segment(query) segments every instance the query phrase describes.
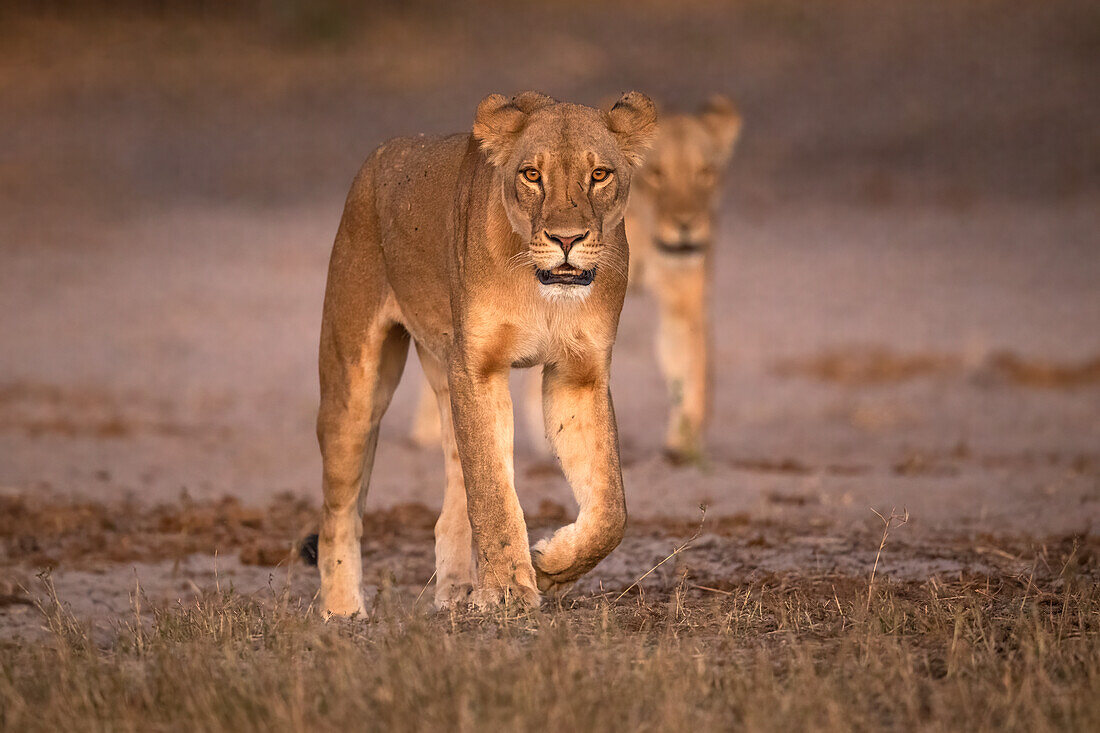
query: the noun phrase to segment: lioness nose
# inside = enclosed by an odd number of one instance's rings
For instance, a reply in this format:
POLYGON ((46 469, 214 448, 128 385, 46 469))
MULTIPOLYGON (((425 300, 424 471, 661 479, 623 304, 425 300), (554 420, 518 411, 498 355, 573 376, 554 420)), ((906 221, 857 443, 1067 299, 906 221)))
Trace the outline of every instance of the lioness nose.
POLYGON ((567 256, 572 247, 578 242, 584 240, 590 233, 588 230, 576 233, 556 233, 552 234, 544 230, 544 235, 549 239, 557 243, 561 248, 564 254, 567 256))

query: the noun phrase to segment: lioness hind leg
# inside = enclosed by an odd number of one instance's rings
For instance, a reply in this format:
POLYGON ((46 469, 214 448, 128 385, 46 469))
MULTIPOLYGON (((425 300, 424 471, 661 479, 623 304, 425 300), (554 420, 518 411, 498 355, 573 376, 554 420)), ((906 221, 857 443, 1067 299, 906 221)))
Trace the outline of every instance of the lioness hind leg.
POLYGON ((552 453, 545 426, 543 400, 543 378, 541 366, 536 366, 531 368, 525 376, 525 382, 523 400, 523 411, 530 438, 530 447, 537 456, 544 459, 552 459, 552 453))
POLYGON ((657 352, 659 364, 667 385, 670 407, 665 443, 666 454, 675 461, 695 461, 701 458, 703 449, 703 431, 707 415, 708 369, 708 342, 705 300, 705 274, 701 266, 678 273, 653 287, 659 303, 659 323, 657 337, 657 352))
MULTIPOLYGON (((421 388, 412 428, 410 432, 410 439, 417 446, 425 448, 439 444, 442 438, 442 429, 436 392, 428 379, 421 388)), ((422 367, 426 370, 424 366, 424 358, 422 354, 421 359, 422 367)))
POLYGON ((397 385, 406 360, 409 338, 403 327, 384 323, 368 326, 361 347, 352 350, 333 333, 333 328, 323 328, 321 367, 321 402, 317 428, 323 463, 323 510, 318 542, 318 562, 321 578, 321 608, 324 615, 348 616, 365 612, 361 590, 362 570, 360 540, 362 532, 361 505, 366 494, 378 439, 379 424, 397 385))
POLYGON ((436 580, 435 602, 437 607, 442 608, 467 601, 476 583, 476 577, 472 546, 472 532, 468 514, 462 470, 453 428, 449 388, 445 370, 436 358, 418 345, 417 350, 426 376, 436 402, 438 421, 445 464, 446 483, 442 510, 435 526, 436 580))

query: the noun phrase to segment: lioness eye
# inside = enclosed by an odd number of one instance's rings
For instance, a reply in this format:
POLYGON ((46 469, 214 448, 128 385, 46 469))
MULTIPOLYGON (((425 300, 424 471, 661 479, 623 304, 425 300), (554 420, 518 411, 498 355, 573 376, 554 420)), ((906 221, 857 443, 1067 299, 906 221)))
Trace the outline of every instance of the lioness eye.
POLYGON ((610 171, 606 169, 595 169, 591 175, 593 181, 600 182, 606 180, 610 174, 610 171))
POLYGON ((522 175, 530 182, 538 182, 541 177, 540 172, 536 169, 532 168, 528 168, 522 171, 522 175))

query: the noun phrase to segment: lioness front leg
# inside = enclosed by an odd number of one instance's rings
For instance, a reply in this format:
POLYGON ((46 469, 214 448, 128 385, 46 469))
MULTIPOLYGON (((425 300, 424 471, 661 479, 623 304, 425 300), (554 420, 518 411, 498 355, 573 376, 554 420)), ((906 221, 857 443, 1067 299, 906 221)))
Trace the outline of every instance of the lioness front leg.
POLYGON ((670 407, 664 450, 676 461, 697 461, 702 455, 704 425, 707 417, 708 353, 705 296, 705 275, 703 266, 677 273, 658 285, 659 321, 657 340, 658 360, 667 385, 670 407))
POLYGON ((609 390, 607 363, 591 369, 572 365, 548 365, 544 367, 544 401, 547 432, 579 505, 578 520, 536 544, 532 549, 539 589, 545 592, 565 587, 594 567, 620 543, 625 529, 626 507, 619 458, 617 429, 609 390))
POLYGON ((507 368, 486 373, 481 369, 470 369, 461 364, 452 364, 449 375, 454 431, 466 489, 467 505, 477 557, 477 587, 472 595, 474 603, 483 608, 509 601, 536 607, 539 600, 531 558, 525 521, 514 486, 512 405, 508 389, 507 368))

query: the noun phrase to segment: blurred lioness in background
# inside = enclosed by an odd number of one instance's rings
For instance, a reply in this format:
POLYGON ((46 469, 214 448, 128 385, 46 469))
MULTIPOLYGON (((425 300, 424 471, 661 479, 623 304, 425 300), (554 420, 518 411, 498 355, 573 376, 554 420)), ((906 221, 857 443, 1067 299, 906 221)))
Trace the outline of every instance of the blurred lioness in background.
MULTIPOLYGON (((625 217, 630 246, 629 280, 633 289, 642 288, 655 296, 659 307, 656 350, 669 395, 670 409, 664 444, 666 454, 674 461, 693 461, 701 456, 709 399, 709 326, 706 302, 718 202, 723 175, 741 130, 742 118, 732 101, 722 95, 714 95, 694 113, 661 113, 653 146, 635 180, 625 217)), ((425 385, 412 429, 412 440, 421 445, 437 444, 440 438, 439 420, 433 393, 425 385)), ((535 368, 528 382, 525 418, 533 435, 544 434, 544 419, 541 401, 541 380, 535 368)), ((546 451, 546 441, 538 441, 537 450, 546 451)))
POLYGON ((708 413, 709 335, 707 292, 721 179, 741 130, 742 118, 729 98, 715 95, 694 114, 661 114, 656 140, 631 194, 626 222, 630 246, 630 282, 653 294, 658 303, 657 356, 668 390, 670 410, 665 439, 665 451, 676 460, 693 460, 701 455, 704 427, 708 413))

